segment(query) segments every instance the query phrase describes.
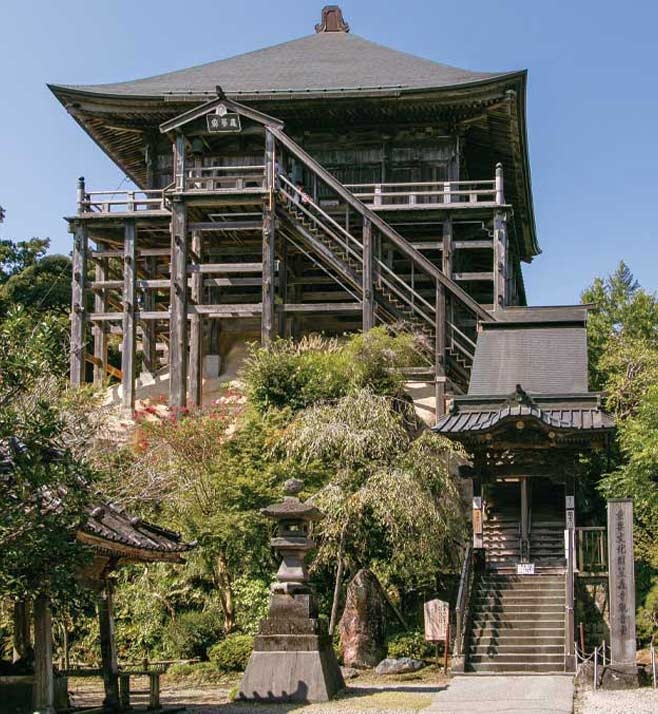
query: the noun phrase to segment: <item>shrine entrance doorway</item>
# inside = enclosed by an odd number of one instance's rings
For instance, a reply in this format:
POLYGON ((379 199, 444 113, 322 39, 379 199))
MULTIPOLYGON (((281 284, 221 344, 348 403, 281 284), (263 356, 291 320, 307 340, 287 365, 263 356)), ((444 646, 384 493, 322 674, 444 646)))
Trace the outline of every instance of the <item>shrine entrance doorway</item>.
POLYGON ((512 566, 521 563, 533 563, 544 566, 564 567, 565 486, 546 477, 518 476, 498 479, 483 486, 483 542, 488 566, 495 569, 512 566))

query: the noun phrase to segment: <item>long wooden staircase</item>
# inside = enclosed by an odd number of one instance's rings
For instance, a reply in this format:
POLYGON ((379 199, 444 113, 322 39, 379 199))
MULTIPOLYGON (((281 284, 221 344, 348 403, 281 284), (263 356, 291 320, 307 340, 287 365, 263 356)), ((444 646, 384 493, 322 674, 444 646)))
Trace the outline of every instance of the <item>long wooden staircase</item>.
POLYGON ((280 129, 268 127, 275 140, 277 156, 284 155, 303 165, 313 184, 312 195, 301 191, 286 175, 278 174, 275 198, 277 229, 297 249, 329 275, 352 297, 371 307, 373 325, 378 323, 411 329, 418 335, 430 369, 446 376, 456 391, 466 392, 474 355, 478 320, 493 320, 489 313, 376 213, 370 209, 280 129))

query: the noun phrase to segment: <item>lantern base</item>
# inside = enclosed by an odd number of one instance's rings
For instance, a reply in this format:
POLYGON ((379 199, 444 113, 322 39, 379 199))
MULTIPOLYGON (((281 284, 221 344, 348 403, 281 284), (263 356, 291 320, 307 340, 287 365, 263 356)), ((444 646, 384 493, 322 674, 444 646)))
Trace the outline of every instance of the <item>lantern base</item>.
POLYGON ((241 683, 238 698, 244 700, 271 702, 278 701, 323 702, 333 698, 345 685, 326 627, 326 622, 316 619, 313 598, 307 594, 288 595, 276 593, 272 595, 270 606, 270 617, 262 621, 255 642, 255 646, 241 683))

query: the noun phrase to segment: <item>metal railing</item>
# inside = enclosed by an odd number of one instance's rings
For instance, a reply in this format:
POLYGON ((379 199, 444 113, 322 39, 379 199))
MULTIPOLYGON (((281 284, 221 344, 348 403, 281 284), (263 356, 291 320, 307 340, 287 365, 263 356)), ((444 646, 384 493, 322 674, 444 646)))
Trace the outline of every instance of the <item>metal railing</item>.
POLYGON ((608 571, 607 550, 607 533, 605 527, 576 527, 576 566, 580 576, 606 575, 608 571))
POLYGON ((455 610, 456 621, 454 645, 454 656, 463 656, 465 634, 467 627, 471 585, 473 576, 473 557, 472 544, 468 543, 465 552, 463 561, 455 610))
POLYGON ((417 207, 421 208, 431 205, 446 205, 450 204, 487 206, 504 205, 502 166, 497 171, 496 178, 492 180, 464 181, 446 181, 391 183, 347 184, 346 187, 358 198, 371 208, 391 207, 398 206, 408 208, 417 207))

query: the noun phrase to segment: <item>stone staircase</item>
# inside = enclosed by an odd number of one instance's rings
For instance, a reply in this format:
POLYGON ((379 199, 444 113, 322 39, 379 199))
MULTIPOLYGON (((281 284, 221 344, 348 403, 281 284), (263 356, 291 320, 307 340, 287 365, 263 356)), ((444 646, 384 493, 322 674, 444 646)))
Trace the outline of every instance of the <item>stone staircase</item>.
POLYGON ((486 572, 477 577, 471 596, 470 626, 466 646, 466 671, 483 673, 504 672, 529 672, 542 673, 564 672, 565 606, 565 575, 541 571, 532 577, 486 572))

